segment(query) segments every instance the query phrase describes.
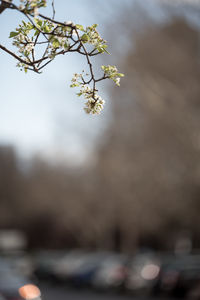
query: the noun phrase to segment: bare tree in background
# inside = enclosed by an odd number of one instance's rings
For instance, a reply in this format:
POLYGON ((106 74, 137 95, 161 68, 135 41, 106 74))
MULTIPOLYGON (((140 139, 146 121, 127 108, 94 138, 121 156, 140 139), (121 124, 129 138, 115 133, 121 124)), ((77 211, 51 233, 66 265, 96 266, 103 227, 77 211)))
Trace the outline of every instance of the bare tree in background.
POLYGON ((197 234, 199 221, 198 210, 199 185, 200 175, 200 146, 199 142, 200 134, 200 105, 199 101, 200 91, 199 80, 200 76, 199 59, 199 32, 193 28, 183 19, 176 19, 160 27, 150 26, 144 34, 136 36, 134 32, 133 39, 134 47, 125 58, 122 68, 128 76, 119 94, 113 93, 114 121, 109 133, 109 141, 103 150, 99 166, 100 167, 106 184, 112 193, 113 205, 116 209, 118 222, 124 237, 122 244, 126 249, 138 244, 142 237, 154 236, 157 240, 165 242, 162 238, 162 232, 173 241, 171 229, 175 232, 187 228, 197 234))

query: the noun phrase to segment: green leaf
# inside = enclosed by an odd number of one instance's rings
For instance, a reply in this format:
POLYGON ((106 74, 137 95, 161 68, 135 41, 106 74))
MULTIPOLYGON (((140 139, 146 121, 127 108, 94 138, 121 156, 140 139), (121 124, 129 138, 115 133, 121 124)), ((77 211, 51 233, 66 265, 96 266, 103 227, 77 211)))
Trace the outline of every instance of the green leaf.
POLYGON ((107 52, 105 53, 110 54, 107 50, 106 51, 107 45, 99 45, 95 48, 101 53, 107 52))
POLYGON ((67 50, 68 49, 70 45, 68 41, 66 41, 64 45, 64 49, 67 50))
POLYGON ((83 26, 82 25, 76 24, 76 27, 78 30, 85 31, 83 26))
POLYGON ((47 26, 49 25, 45 25, 44 27, 44 31, 47 33, 48 33, 52 30, 47 26))
POLYGON ((35 31, 34 36, 38 35, 40 33, 39 30, 35 29, 35 31))
POLYGON ((29 56, 29 52, 27 51, 25 51, 24 54, 27 58, 29 56))
POLYGON ((78 87, 80 85, 78 83, 74 83, 69 86, 73 88, 74 87, 78 87))
POLYGON ((116 73, 116 76, 120 77, 124 77, 125 75, 122 73, 116 73))
POLYGON ((52 43, 52 44, 54 48, 59 48, 60 44, 59 41, 55 39, 52 43))
POLYGON ((103 45, 100 45, 95 48, 101 53, 104 53, 106 50, 103 45))
POLYGON ((111 55, 110 51, 109 53, 106 49, 104 49, 107 54, 111 55))
POLYGON ((87 34, 83 34, 81 37, 81 40, 85 43, 89 40, 89 36, 87 34))
POLYGON ((38 19, 35 19, 35 21, 38 27, 41 27, 42 25, 42 20, 38 19))
POLYGON ((11 38, 16 36, 20 33, 18 32, 10 32, 10 34, 9 38, 11 38))
POLYGON ((34 27, 30 22, 27 24, 27 28, 30 30, 34 28, 34 27))

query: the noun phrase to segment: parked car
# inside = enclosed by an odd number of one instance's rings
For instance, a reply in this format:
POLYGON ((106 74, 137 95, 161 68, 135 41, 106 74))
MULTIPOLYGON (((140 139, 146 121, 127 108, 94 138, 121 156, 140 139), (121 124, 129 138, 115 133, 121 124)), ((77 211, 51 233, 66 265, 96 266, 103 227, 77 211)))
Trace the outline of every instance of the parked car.
POLYGON ((161 293, 165 293, 170 294, 177 296, 183 297, 187 295, 191 289, 197 285, 200 280, 200 255, 187 255, 173 256, 169 258, 162 264, 159 279, 157 286, 157 291, 161 293))
POLYGON ((13 270, 14 271, 19 273, 25 276, 30 277, 32 276, 34 270, 34 266, 33 261, 30 255, 28 255, 25 251, 19 250, 21 251, 11 251, 1 252, 0 254, 2 259, 8 263, 13 270))
POLYGON ((147 253, 143 253, 141 254, 137 254, 132 260, 129 266, 128 272, 125 283, 125 287, 129 292, 140 293, 151 293, 152 290, 157 282, 160 270, 160 261, 158 257, 154 254, 147 253))
POLYGON ((34 274, 38 279, 43 280, 57 280, 55 272, 55 270, 59 262, 66 253, 66 251, 62 252, 63 251, 58 251, 49 250, 45 251, 42 251, 35 253, 34 258, 34 274))
POLYGON ((88 258, 89 257, 89 253, 86 252, 81 250, 72 250, 66 254, 54 265, 53 270, 54 275, 58 281, 65 283, 70 283, 71 278, 72 278, 75 273, 85 262, 88 258))
POLYGON ((102 260, 92 279, 92 284, 95 289, 102 290, 106 290, 110 289, 114 290, 123 288, 125 280, 127 273, 127 266, 128 258, 126 255, 110 253, 102 260))
POLYGON ((85 287, 91 286, 94 277, 98 271, 102 263, 106 258, 107 257, 107 253, 101 252, 98 252, 94 253, 90 253, 84 257, 84 258, 77 268, 72 272, 71 271, 70 277, 68 273, 68 281, 72 284, 76 286, 80 286, 85 287))
POLYGON ((29 279, 28 279, 24 276, 23 276, 19 273, 15 272, 12 268, 8 263, 8 262, 1 259, 0 262, 0 294, 1 294, 8 300, 15 300, 20 299, 20 297, 18 293, 18 289, 22 286, 28 283, 29 283, 29 279))

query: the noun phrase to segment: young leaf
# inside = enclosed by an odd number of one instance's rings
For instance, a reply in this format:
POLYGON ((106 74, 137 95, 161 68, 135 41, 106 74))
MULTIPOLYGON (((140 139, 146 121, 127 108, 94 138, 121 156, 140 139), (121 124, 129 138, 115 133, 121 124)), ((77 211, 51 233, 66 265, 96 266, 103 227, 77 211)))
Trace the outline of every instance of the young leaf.
POLYGON ((9 38, 11 38, 16 36, 20 33, 18 32, 10 32, 10 34, 9 38))
POLYGON ((83 26, 82 25, 76 24, 76 27, 78 30, 85 31, 83 26))
POLYGON ((83 34, 81 37, 81 40, 85 43, 89 40, 89 36, 87 34, 83 34))

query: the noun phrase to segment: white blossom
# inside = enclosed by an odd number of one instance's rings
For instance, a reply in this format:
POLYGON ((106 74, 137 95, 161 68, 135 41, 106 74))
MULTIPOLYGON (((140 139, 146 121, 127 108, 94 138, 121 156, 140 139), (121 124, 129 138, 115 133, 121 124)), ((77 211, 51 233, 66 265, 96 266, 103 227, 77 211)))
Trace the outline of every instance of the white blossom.
POLYGON ((66 25, 73 26, 74 25, 72 21, 65 21, 64 24, 66 25))
POLYGON ((24 10, 25 8, 26 7, 22 4, 19 5, 19 10, 24 10))
POLYGON ((85 104, 85 105, 84 109, 86 113, 91 114, 100 114, 104 107, 105 102, 101 97, 96 94, 95 95, 93 99, 90 94, 88 101, 85 104))
POLYGON ((34 18, 38 17, 39 13, 39 11, 38 7, 35 7, 34 10, 34 18))
POLYGON ((115 82, 119 87, 120 85, 120 78, 118 78, 120 77, 116 78, 115 82))
POLYGON ((34 47, 34 43, 30 42, 32 43, 28 43, 25 47, 25 51, 30 52, 32 51, 34 47))
POLYGON ((113 66, 109 65, 107 66, 103 66, 101 67, 104 72, 104 73, 107 77, 111 79, 115 82, 117 86, 120 86, 120 80, 121 78, 119 77, 124 77, 124 74, 122 73, 118 73, 118 68, 117 70, 116 66, 113 66))

